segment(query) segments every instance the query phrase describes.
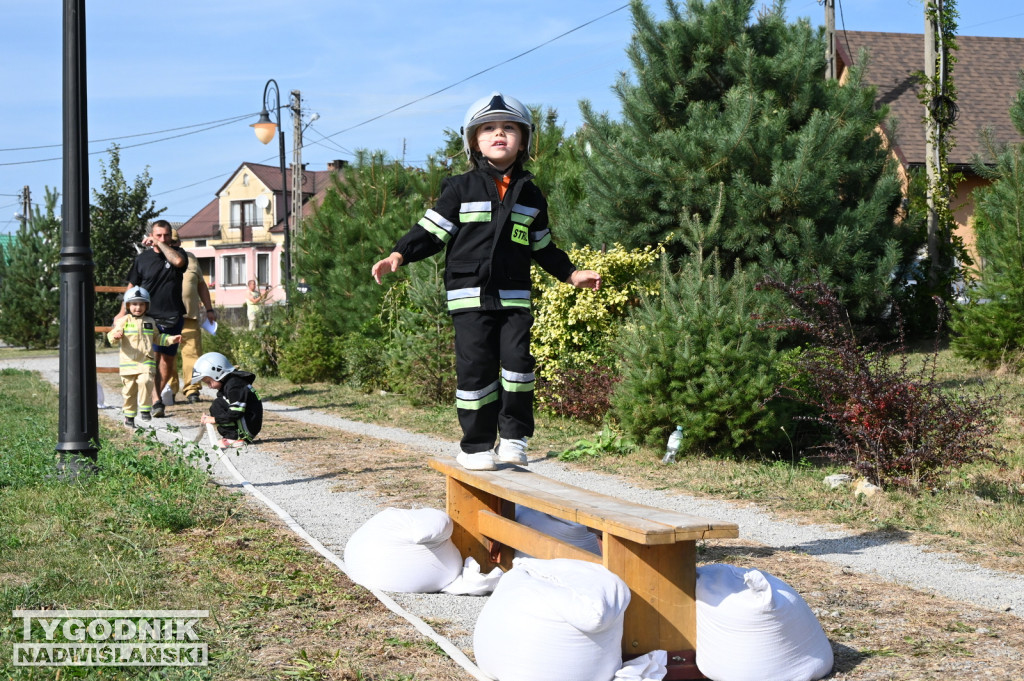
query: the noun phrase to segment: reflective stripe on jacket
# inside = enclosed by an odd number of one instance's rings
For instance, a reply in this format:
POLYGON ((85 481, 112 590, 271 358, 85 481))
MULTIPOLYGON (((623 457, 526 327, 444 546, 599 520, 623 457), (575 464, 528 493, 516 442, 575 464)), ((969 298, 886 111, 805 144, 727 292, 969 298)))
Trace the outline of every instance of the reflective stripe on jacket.
POLYGON ((403 255, 403 265, 418 261, 446 250, 445 283, 449 313, 471 310, 495 310, 530 307, 530 264, 534 261, 558 280, 566 281, 575 269, 565 252, 558 248, 553 241, 548 223, 547 204, 541 192, 531 181, 532 175, 522 170, 514 170, 503 200, 499 200, 494 178, 478 169, 444 180, 437 204, 407 233, 397 242, 393 250, 403 255))

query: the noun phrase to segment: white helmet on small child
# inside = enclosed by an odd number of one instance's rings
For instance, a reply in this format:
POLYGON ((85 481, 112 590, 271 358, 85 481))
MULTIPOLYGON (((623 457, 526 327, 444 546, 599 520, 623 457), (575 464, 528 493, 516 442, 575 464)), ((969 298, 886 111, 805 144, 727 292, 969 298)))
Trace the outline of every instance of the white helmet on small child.
POLYGON ((192 384, 199 383, 204 376, 218 382, 222 381, 224 377, 233 372, 235 368, 223 354, 215 352, 211 352, 203 355, 196 360, 193 371, 190 383, 192 384))
POLYGON ((145 302, 147 305, 151 303, 151 298, 149 292, 144 288, 140 286, 133 286, 128 288, 124 295, 124 301, 126 305, 132 302, 145 302))
POLYGON ((523 126, 524 144, 524 149, 529 150, 533 128, 532 119, 529 109, 518 100, 512 97, 505 96, 495 90, 489 95, 478 100, 471 105, 465 115, 463 125, 461 129, 464 145, 464 150, 468 158, 472 158, 470 141, 475 134, 476 128, 483 123, 497 121, 513 121, 523 126))

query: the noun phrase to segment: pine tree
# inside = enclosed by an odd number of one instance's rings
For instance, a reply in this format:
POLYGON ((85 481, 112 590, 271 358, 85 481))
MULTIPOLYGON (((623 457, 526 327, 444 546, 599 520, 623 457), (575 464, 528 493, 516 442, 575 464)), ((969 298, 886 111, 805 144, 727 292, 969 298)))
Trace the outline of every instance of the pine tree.
POLYGON ((303 220, 303 230, 295 239, 296 272, 311 285, 311 291, 303 296, 303 304, 313 305, 330 326, 333 332, 341 336, 362 330, 371 318, 378 314, 382 298, 388 287, 376 285, 369 273, 372 264, 389 253, 398 238, 420 219, 426 209, 435 201, 447 169, 431 160, 426 171, 407 168, 386 158, 383 154, 360 151, 354 164, 346 167, 343 176, 335 182, 312 217, 303 220))
MULTIPOLYGON (((951 327, 955 335, 952 344, 957 354, 992 367, 1004 364, 1018 370, 1024 368, 1024 341, 1021 337, 1021 330, 1024 326, 1024 145, 1013 145, 999 150, 989 136, 986 144, 995 160, 995 166, 975 165, 976 172, 992 180, 992 185, 974 191, 976 248, 981 260, 976 285, 968 289, 969 299, 967 304, 953 309, 951 327)), ((1011 119, 1019 133, 1024 135, 1024 89, 1018 91, 1010 110, 1011 119)))
MULTIPOLYGON (((116 144, 109 149, 110 158, 109 167, 101 161, 101 190, 93 190, 93 203, 90 210, 91 230, 91 245, 95 267, 94 280, 99 285, 114 286, 127 284, 127 274, 138 252, 138 246, 150 222, 158 217, 166 208, 158 209, 149 192, 152 182, 147 169, 137 176, 134 183, 129 186, 120 168, 120 150, 116 144)), ((99 295, 96 299, 95 318, 98 323, 109 323, 120 308, 120 299, 111 295, 99 295)))
POLYGON ((443 278, 443 261, 439 256, 409 265, 409 279, 391 290, 395 296, 386 313, 391 331, 386 354, 389 378, 394 389, 405 394, 416 404, 450 404, 454 401, 456 387, 454 329, 449 317, 443 278))
POLYGON ((59 337, 60 276, 59 266, 62 231, 61 218, 56 214, 60 193, 47 187, 45 191, 45 213, 36 207, 31 218, 23 223, 5 257, 0 257, 0 337, 10 344, 32 349, 56 347, 59 337))
MULTIPOLYGON (((683 229, 682 215, 710 217, 724 185, 724 208, 718 240, 705 246, 719 251, 726 277, 734 261, 771 271, 784 280, 813 270, 841 291, 848 306, 858 318, 879 312, 894 269, 910 246, 893 219, 901 197, 895 168, 876 130, 887 111, 874 108, 874 91, 861 87, 860 72, 852 68, 845 86, 824 79, 823 32, 812 30, 807 20, 786 24, 781 2, 749 22, 755 0, 689 0, 684 8, 667 0, 668 20, 657 22, 641 1, 633 0, 634 37, 628 51, 633 77, 623 74, 615 88, 622 106, 621 123, 582 105, 586 125, 582 134, 589 147, 586 199, 579 206, 591 229, 582 231, 593 245, 618 241, 631 248, 660 242, 683 229)), ((672 252, 678 257, 686 253, 679 239, 672 252)))
POLYGON ((685 446, 730 451, 755 447, 767 448, 781 436, 779 415, 763 405, 772 395, 779 380, 778 366, 783 365, 781 353, 776 349, 777 334, 760 330, 754 316, 764 310, 764 301, 755 290, 750 276, 737 266, 731 278, 723 278, 717 255, 705 258, 699 249, 676 274, 668 265, 668 255, 663 262, 660 292, 657 296, 644 295, 643 302, 619 336, 621 378, 611 398, 613 412, 626 432, 638 441, 661 443, 675 425, 683 425, 685 446))

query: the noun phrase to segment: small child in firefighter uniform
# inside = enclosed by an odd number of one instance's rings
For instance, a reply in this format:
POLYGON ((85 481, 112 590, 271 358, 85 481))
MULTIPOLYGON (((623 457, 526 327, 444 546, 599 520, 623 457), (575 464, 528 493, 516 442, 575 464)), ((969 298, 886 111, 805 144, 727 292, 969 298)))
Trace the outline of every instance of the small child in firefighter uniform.
POLYGON ((532 260, 557 279, 577 287, 600 288, 600 276, 592 270, 578 270, 552 240, 545 198, 522 166, 527 157, 533 128, 530 111, 514 98, 495 92, 471 105, 463 120, 462 135, 471 170, 444 181, 437 204, 395 244, 392 254, 374 264, 370 272, 379 285, 384 274, 395 272, 400 265, 422 260, 444 250, 447 305, 454 324, 457 380, 456 405, 463 434, 458 463, 469 470, 494 470, 496 461, 526 465, 527 439, 533 435, 534 360, 529 347, 533 317, 530 310, 530 269, 532 260))
POLYGON ((160 333, 154 319, 146 315, 150 302, 150 295, 146 289, 134 285, 125 292, 124 299, 127 314, 115 320, 108 337, 111 343, 118 342, 120 349, 119 373, 122 383, 124 425, 134 429, 136 415, 144 422, 150 422, 152 401, 156 370, 156 362, 153 349, 154 345, 166 346, 180 342, 180 335, 172 336, 160 333))
POLYGON ((236 447, 252 442, 262 429, 263 406, 260 398, 251 385, 257 377, 252 373, 236 369, 222 353, 210 352, 199 357, 194 366, 191 383, 200 383, 216 390, 218 394, 210 407, 210 413, 202 416, 202 424, 215 424, 218 432, 222 437, 218 444, 223 448, 236 447))

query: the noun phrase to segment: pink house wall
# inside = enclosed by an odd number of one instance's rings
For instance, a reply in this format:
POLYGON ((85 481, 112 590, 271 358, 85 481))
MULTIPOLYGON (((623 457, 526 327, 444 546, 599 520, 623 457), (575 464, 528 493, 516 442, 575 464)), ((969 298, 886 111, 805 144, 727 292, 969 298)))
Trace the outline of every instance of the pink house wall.
POLYGON ((213 258, 215 263, 213 281, 207 281, 215 305, 221 307, 240 307, 244 305, 247 288, 245 281, 238 285, 223 285, 223 259, 228 256, 237 255, 245 255, 246 271, 246 282, 251 279, 256 279, 257 253, 270 255, 270 274, 271 290, 269 299, 271 303, 283 302, 286 298, 285 291, 279 284, 283 278, 281 268, 282 246, 275 246, 274 250, 258 249, 250 247, 226 248, 215 248, 207 246, 187 249, 199 258, 213 258))

